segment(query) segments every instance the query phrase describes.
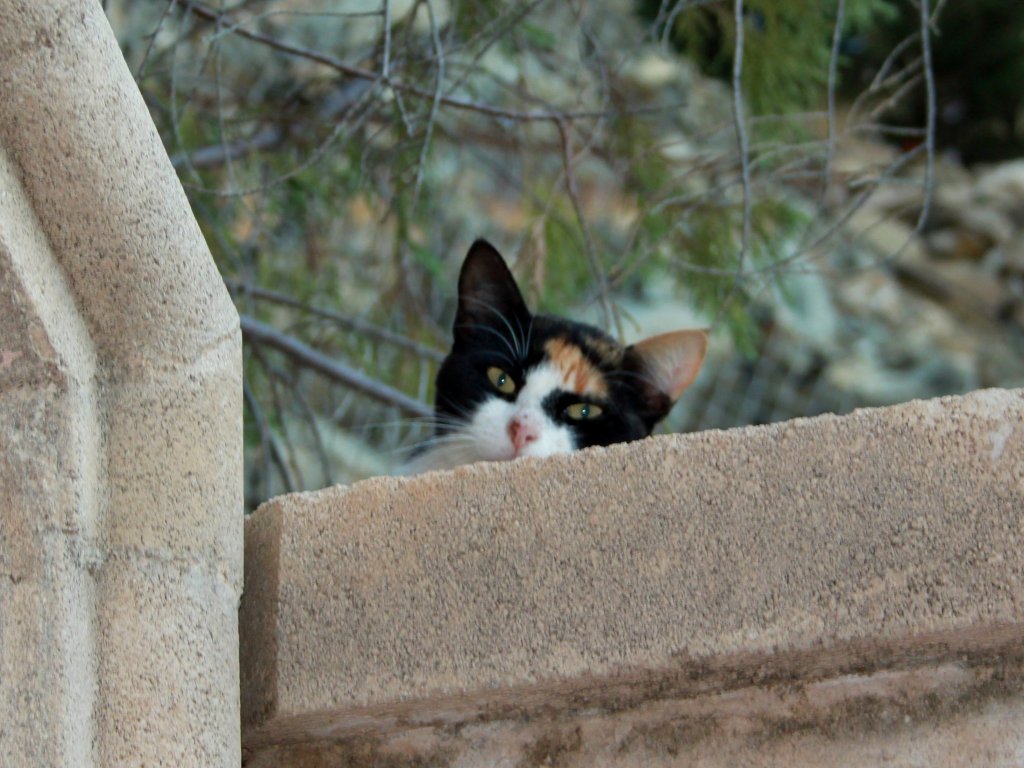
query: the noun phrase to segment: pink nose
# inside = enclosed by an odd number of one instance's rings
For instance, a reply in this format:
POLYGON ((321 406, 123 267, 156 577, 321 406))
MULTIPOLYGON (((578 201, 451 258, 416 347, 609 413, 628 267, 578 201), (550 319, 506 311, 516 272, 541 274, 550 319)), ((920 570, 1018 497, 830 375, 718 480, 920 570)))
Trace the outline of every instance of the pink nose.
POLYGON ((533 420, 528 419, 522 415, 517 415, 510 420, 507 430, 517 456, 526 445, 537 440, 539 436, 539 431, 538 427, 533 420))

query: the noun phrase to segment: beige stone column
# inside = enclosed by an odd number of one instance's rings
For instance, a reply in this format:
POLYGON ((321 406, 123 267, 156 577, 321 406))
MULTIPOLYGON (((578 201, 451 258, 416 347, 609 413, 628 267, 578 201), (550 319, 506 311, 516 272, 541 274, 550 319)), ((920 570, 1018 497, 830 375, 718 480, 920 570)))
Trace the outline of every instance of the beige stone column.
POLYGON ((0 763, 20 766, 239 765, 237 616, 242 550, 240 338, 238 320, 174 172, 97 0, 0 0, 0 763))

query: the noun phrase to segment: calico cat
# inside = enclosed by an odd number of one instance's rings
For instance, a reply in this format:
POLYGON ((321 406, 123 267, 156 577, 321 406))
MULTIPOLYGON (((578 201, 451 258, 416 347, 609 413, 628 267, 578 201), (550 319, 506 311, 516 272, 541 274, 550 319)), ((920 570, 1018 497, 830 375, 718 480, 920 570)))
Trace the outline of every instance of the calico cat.
POLYGON ((458 306, 453 328, 454 342, 436 377, 435 434, 404 468, 405 474, 446 468, 481 460, 506 460, 524 456, 542 456, 647 437, 697 375, 707 349, 707 331, 685 330, 655 336, 625 347, 595 327, 557 317, 530 313, 502 256, 487 241, 477 239, 468 252, 458 280, 458 306))

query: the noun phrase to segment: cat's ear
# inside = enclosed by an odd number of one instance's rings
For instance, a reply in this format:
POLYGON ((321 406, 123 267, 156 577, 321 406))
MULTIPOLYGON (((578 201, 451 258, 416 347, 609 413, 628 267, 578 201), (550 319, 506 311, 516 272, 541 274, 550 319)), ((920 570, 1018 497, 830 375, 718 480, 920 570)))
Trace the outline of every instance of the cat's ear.
POLYGON ((509 324, 520 328, 529 322, 530 314, 513 277, 499 252, 487 241, 478 238, 471 246, 461 269, 458 286, 459 294, 454 330, 457 339, 461 334, 477 326, 505 328, 509 324))
POLYGON ((626 351, 624 366, 637 374, 638 387, 643 395, 649 418, 654 422, 664 417, 678 398, 690 385, 696 377, 706 354, 709 334, 704 330, 682 330, 654 336, 629 346, 626 351))

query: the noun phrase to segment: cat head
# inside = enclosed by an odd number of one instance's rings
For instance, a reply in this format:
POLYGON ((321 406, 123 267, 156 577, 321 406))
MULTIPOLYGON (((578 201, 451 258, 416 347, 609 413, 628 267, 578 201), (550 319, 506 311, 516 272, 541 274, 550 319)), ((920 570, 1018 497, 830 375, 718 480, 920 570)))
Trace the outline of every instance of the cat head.
POLYGON ((697 375, 707 349, 707 333, 702 330, 676 330, 625 347, 596 327, 557 317, 531 313, 501 255, 487 241, 477 240, 470 249, 460 272, 458 307, 454 323, 452 350, 441 366, 436 380, 436 433, 434 450, 447 455, 439 464, 448 466, 480 460, 502 460, 525 456, 542 456, 647 437, 697 375))

